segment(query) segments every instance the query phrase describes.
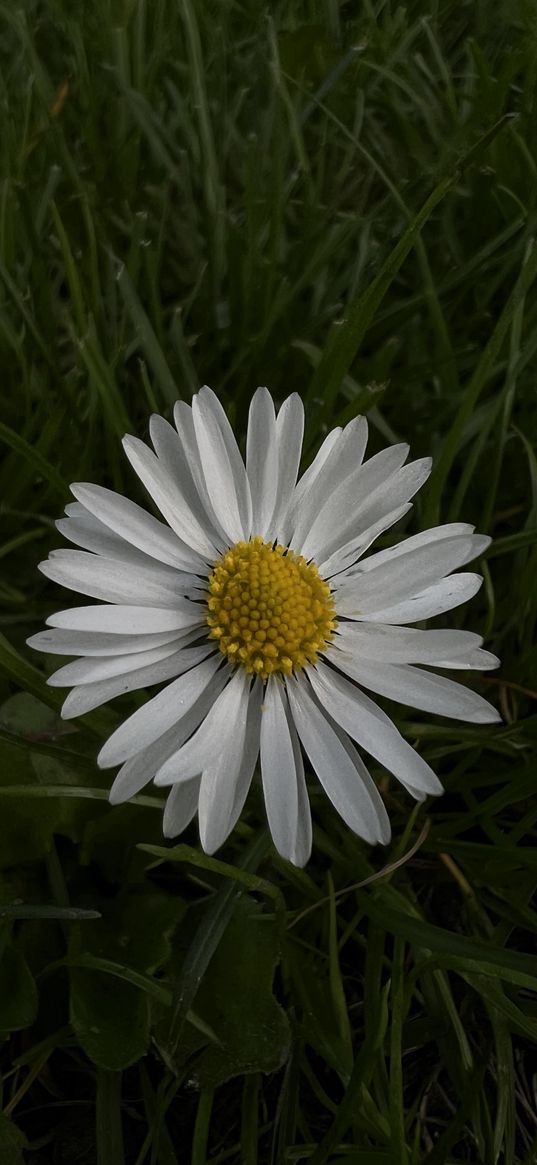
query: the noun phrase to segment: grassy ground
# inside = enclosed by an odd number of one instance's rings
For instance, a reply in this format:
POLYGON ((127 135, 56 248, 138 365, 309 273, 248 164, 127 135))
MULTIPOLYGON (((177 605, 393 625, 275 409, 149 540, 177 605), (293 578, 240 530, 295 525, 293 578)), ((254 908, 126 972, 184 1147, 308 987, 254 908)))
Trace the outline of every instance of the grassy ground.
POLYGON ((255 0, 6 0, 0 4, 0 354, 2 383, 0 725, 0 1068, 3 1074, 0 1160, 8 1165, 132 1165, 330 1163, 334 1165, 531 1165, 537 1158, 537 1110, 534 1073, 537 1030, 535 797, 537 557, 536 249, 536 12, 526 0, 346 3, 288 0, 262 8, 255 0), (313 783, 315 854, 301 873, 275 857, 266 838, 259 795, 254 789, 239 827, 216 861, 201 855, 194 829, 176 849, 163 848, 157 794, 111 810, 94 759, 101 739, 133 703, 118 703, 75 724, 60 723, 57 696, 23 642, 65 599, 36 572, 36 562, 60 542, 53 526, 73 480, 94 480, 139 496, 118 445, 125 430, 145 436, 150 411, 164 412, 205 381, 219 393, 240 433, 253 387, 267 383, 277 397, 298 389, 307 405, 311 451, 330 426, 367 411, 374 449, 399 437, 410 441, 414 455, 435 454, 436 468, 407 528, 463 517, 496 539, 481 564, 486 586, 451 622, 482 632, 502 659, 500 673, 473 681, 503 711, 503 726, 483 729, 394 709, 399 724, 444 779, 446 796, 418 808, 377 768, 394 827, 391 848, 373 851, 348 834, 313 783))

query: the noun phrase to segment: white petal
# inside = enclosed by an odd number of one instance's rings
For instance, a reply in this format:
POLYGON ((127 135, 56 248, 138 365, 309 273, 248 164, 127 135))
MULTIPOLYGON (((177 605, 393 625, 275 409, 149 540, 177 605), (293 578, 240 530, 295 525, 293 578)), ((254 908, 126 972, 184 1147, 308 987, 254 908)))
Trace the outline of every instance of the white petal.
POLYGON ((471 536, 474 532, 474 526, 466 523, 450 523, 427 529, 417 534, 403 539, 395 545, 378 552, 360 564, 359 570, 366 569, 371 569, 400 555, 427 545, 436 542, 463 536, 471 536))
POLYGON ((261 770, 266 810, 270 831, 276 848, 280 855, 296 864, 300 855, 297 851, 299 800, 295 751, 284 704, 286 697, 285 691, 280 681, 272 675, 267 682, 262 708, 260 740, 261 770))
POLYGON ((243 803, 247 788, 242 798, 238 798, 238 783, 242 763, 248 717, 250 678, 243 671, 234 675, 235 687, 233 699, 229 704, 230 709, 226 736, 221 741, 221 748, 214 753, 203 772, 201 781, 198 810, 200 837, 202 846, 206 853, 214 853, 226 839, 234 825, 243 803))
POLYGON ((353 487, 353 478, 349 478, 333 495, 331 500, 306 538, 302 551, 306 557, 314 556, 318 561, 332 555, 343 544, 351 540, 398 507, 408 502, 421 487, 430 475, 432 464, 430 457, 417 460, 389 475, 387 479, 378 482, 378 471, 370 488, 364 494, 364 482, 359 482, 359 474, 365 475, 374 457, 358 471, 356 484, 358 494, 353 487))
POLYGON ((158 683, 162 683, 184 673, 207 656, 209 648, 205 645, 190 651, 182 647, 172 655, 157 663, 142 667, 125 675, 77 686, 68 695, 62 707, 61 714, 63 719, 69 719, 80 716, 128 692, 143 689, 158 683))
POLYGON ((297 785, 298 807, 296 833, 293 849, 293 863, 299 867, 303 867, 307 862, 311 854, 312 842, 312 823, 310 806, 304 771, 304 767, 300 743, 289 705, 287 704, 286 711, 294 757, 297 785))
POLYGON ((377 523, 385 515, 400 505, 409 501, 419 491, 430 475, 432 468, 432 460, 429 456, 414 461, 404 466, 395 473, 364 500, 359 509, 358 514, 355 512, 349 520, 347 529, 354 532, 361 528, 377 523))
POLYGON ((148 542, 147 554, 144 549, 137 549, 132 543, 111 530, 80 503, 72 503, 65 507, 67 517, 56 521, 56 526, 63 536, 76 545, 106 557, 150 567, 155 560, 165 566, 205 574, 208 566, 199 555, 180 541, 172 530, 141 509, 143 515, 161 527, 162 531, 169 535, 176 548, 175 554, 151 553, 151 546, 148 542))
MULTIPOLYGON (((314 459, 301 476, 297 484, 294 492, 292 504, 293 508, 300 498, 307 495, 325 465, 332 450, 338 442, 343 431, 342 427, 338 426, 329 432, 323 441, 314 459)), ((366 435, 367 433, 367 420, 363 417, 366 427, 366 435)))
POLYGON ((135 547, 156 560, 177 568, 197 571, 203 568, 203 559, 192 552, 185 544, 180 541, 172 530, 132 501, 104 487, 85 483, 75 483, 70 487, 73 494, 86 509, 106 527, 135 547))
POLYGON ((481 587, 483 580, 481 576, 471 573, 460 573, 442 579, 405 600, 361 616, 365 621, 374 623, 379 622, 394 625, 412 623, 425 620, 450 610, 471 599, 481 587))
MULTIPOLYGON (((326 549, 335 535, 340 545, 348 541, 353 533, 345 534, 345 530, 351 511, 353 515, 364 507, 369 497, 393 478, 408 454, 408 444, 399 444, 383 450, 369 459, 342 480, 338 480, 331 492, 318 499, 315 509, 309 496, 301 508, 291 546, 308 556, 323 558, 333 551, 326 549)), ((336 460, 338 449, 337 445, 332 452, 330 461, 336 460)), ((316 481, 315 495, 319 493, 320 479, 316 481)))
POLYGON ((136 711, 114 731, 99 753, 98 762, 100 767, 107 768, 131 758, 154 741, 175 723, 179 723, 190 710, 201 695, 222 661, 222 656, 216 653, 173 682, 136 711))
MULTIPOLYGON (((233 430, 226 413, 216 394, 209 386, 204 385, 196 397, 197 405, 205 405, 212 413, 218 425, 225 444, 230 464, 232 468, 241 518, 245 531, 248 535, 251 530, 252 513, 250 489, 246 469, 233 430)), ((194 406, 191 414, 194 421, 194 406)))
POLYGON ((489 670, 494 669, 500 666, 500 660, 490 652, 478 648, 473 651, 463 656, 452 657, 448 659, 436 660, 434 664, 435 667, 466 670, 489 670))
POLYGON ((447 717, 475 723, 491 723, 500 721, 501 717, 491 705, 475 692, 445 677, 424 671, 407 664, 380 663, 371 659, 363 660, 338 652, 337 665, 358 683, 388 698, 415 708, 447 717))
MULTIPOLYGON (((337 591, 337 613, 352 618, 360 618, 410 598, 455 569, 466 560, 472 538, 462 536, 413 549, 407 554, 401 554, 392 560, 384 561, 374 569, 365 569, 359 574, 355 574, 337 591)), ((384 617, 383 622, 389 621, 384 617)))
POLYGON ((280 514, 278 538, 282 543, 287 544, 295 527, 296 517, 303 500, 309 493, 332 449, 337 442, 342 432, 341 427, 337 427, 328 433, 312 462, 302 475, 294 489, 286 514, 280 514))
POLYGON ((171 643, 181 642, 181 633, 165 631, 157 634, 141 635, 125 635, 85 632, 75 632, 59 629, 47 629, 27 639, 27 644, 34 649, 48 653, 71 656, 109 656, 124 655, 148 650, 171 643))
POLYGON ((390 825, 382 799, 364 764, 349 740, 344 743, 343 735, 327 717, 313 696, 309 694, 305 684, 292 680, 286 682, 292 714, 302 743, 322 786, 338 812, 352 830, 372 844, 380 842, 386 845, 390 838, 390 825))
POLYGON ((222 527, 233 542, 248 538, 251 530, 251 501, 249 485, 244 464, 241 457, 232 431, 222 406, 210 389, 206 387, 192 399, 192 414, 199 452, 207 488, 213 508, 222 527))
MULTIPOLYGON (((364 468, 362 464, 367 438, 367 421, 360 417, 349 424, 331 445, 320 469, 306 488, 303 483, 307 480, 307 472, 301 479, 293 497, 292 510, 294 517, 294 526, 290 546, 301 553, 312 529, 329 523, 329 514, 332 510, 333 498, 341 497, 342 491, 346 490, 347 504, 349 495, 356 503, 360 474, 374 474, 380 457, 379 472, 387 458, 391 460, 396 456, 396 463, 401 464, 392 448, 370 459, 364 468)), ((405 448, 401 460, 405 458, 409 446, 398 446, 399 451, 405 448)), ((341 520, 341 511, 337 516, 341 520)))
POLYGON ((363 416, 355 417, 345 426, 337 443, 333 446, 333 451, 322 467, 317 477, 315 489, 318 503, 323 504, 327 497, 347 478, 355 475, 362 465, 366 449, 368 437, 368 426, 367 419, 363 416))
POLYGON ((97 605, 84 606, 63 610, 48 617, 47 622, 50 626, 74 631, 103 633, 117 635, 150 635, 155 633, 181 631, 197 626, 203 616, 199 605, 181 597, 177 599, 174 609, 148 606, 118 605, 97 605))
POLYGON ((196 777, 172 788, 167 798, 163 818, 163 833, 166 838, 174 838, 183 832, 193 819, 197 810, 200 782, 200 778, 196 777))
POLYGON ((295 517, 293 539, 293 546, 298 547, 302 543, 313 523, 334 492, 341 486, 344 481, 354 476, 361 465, 366 448, 368 429, 365 417, 357 417, 350 422, 335 440, 329 435, 318 455, 322 454, 321 463, 317 465, 317 459, 301 479, 292 497, 291 510, 295 517))
POLYGON ((47 681, 48 685, 54 687, 62 687, 96 682, 119 676, 126 675, 142 667, 146 667, 166 659, 177 652, 177 644, 173 642, 149 650, 123 655, 118 654, 104 657, 81 658, 65 665, 50 676, 47 681))
POLYGON ((183 497, 189 512, 189 520, 193 525, 196 538, 209 539, 211 544, 219 549, 227 545, 227 539, 215 518, 214 512, 208 500, 202 474, 192 418, 192 409, 183 402, 176 402, 175 410, 184 409, 189 419, 189 430, 194 448, 184 439, 184 432, 180 433, 162 417, 157 414, 152 415, 149 425, 150 437, 160 463, 183 497))
POLYGON ((174 419, 178 438, 183 451, 182 455, 185 461, 192 479, 192 488, 197 499, 197 505, 205 523, 209 523, 214 543, 221 550, 229 546, 229 538, 221 526, 209 495, 202 466, 193 419, 192 408, 183 401, 177 401, 174 407, 174 419))
POLYGON ((269 531, 269 537, 279 537, 281 525, 291 503, 296 483, 300 462, 304 429, 304 410, 302 402, 297 393, 293 393, 283 402, 276 419, 276 438, 278 449, 278 485, 276 501, 269 531))
POLYGON ((87 511, 85 507, 80 503, 75 501, 66 504, 64 510, 66 516, 76 518, 84 518, 92 522, 96 529, 102 529, 103 525, 87 511))
POLYGON ((229 672, 225 669, 220 669, 211 679, 198 699, 184 716, 150 744, 122 765, 113 783, 109 798, 112 804, 123 803, 153 779, 156 772, 169 756, 179 748, 199 726, 229 678, 229 672))
POLYGON ((242 668, 234 672, 198 729, 178 750, 171 755, 155 774, 155 785, 165 786, 188 779, 197 774, 201 774, 205 767, 215 760, 228 747, 228 738, 236 733, 235 718, 239 713, 244 694, 250 686, 250 679, 242 668))
POLYGON ((378 537, 402 518, 412 507, 412 503, 408 502, 384 515, 376 522, 364 530, 357 536, 339 548, 327 558, 317 562, 318 568, 325 579, 330 578, 332 588, 336 589, 348 581, 350 577, 354 577, 352 567, 378 537))
POLYGON ((407 782, 404 786, 409 795, 413 797, 416 801, 421 803, 424 802, 429 794, 421 788, 414 788, 411 784, 407 782))
POLYGON ((217 550, 208 532, 202 529, 192 512, 183 492, 160 459, 137 438, 128 436, 123 439, 123 446, 130 463, 163 516, 181 540, 197 552, 204 559, 210 561, 217 557, 217 550))
POLYGON ((173 728, 160 737, 151 747, 144 750, 122 765, 114 780, 109 793, 109 800, 112 805, 122 804, 128 801, 150 782, 159 757, 164 756, 171 745, 171 739, 177 740, 177 731, 173 728))
POLYGON ((38 565, 41 572, 53 581, 69 589, 112 603, 132 603, 144 606, 155 606, 174 607, 179 597, 192 586, 194 575, 171 571, 166 567, 153 564, 146 568, 114 560, 82 551, 58 550, 52 552, 48 560, 38 565))
POLYGON ((246 448, 246 465, 252 500, 252 534, 264 537, 273 514, 276 500, 278 484, 278 449, 276 435, 275 411, 271 395, 266 388, 261 387, 256 390, 251 402, 249 412, 246 448))
POLYGON ((321 706, 346 732, 383 765, 410 791, 417 789, 425 793, 439 794, 444 790, 431 768, 403 738, 386 714, 353 684, 319 661, 315 667, 308 670, 308 677, 321 706))
POLYGON ((428 549, 433 560, 436 554, 440 556, 446 543, 452 544, 456 542, 462 545, 463 541, 466 549, 461 565, 465 564, 481 554, 490 545, 491 539, 485 535, 475 535, 471 526, 462 532, 446 533, 457 526, 464 527, 463 523, 437 527, 403 540, 395 545, 368 557, 356 569, 356 573, 366 572, 376 570, 379 566, 389 564, 401 557, 418 550, 428 549))
MULTIPOLYGON (((234 794, 233 804, 227 816, 225 829, 223 818, 220 814, 220 803, 217 789, 210 812, 217 820, 208 822, 205 837, 206 846, 212 846, 215 850, 233 829, 245 802, 259 754, 260 738, 261 703, 264 686, 258 676, 254 681, 249 695, 246 727, 243 743, 241 760, 233 780, 234 794)), ((204 774, 203 780, 210 780, 209 774, 204 774)))
POLYGON ((229 693, 230 683, 221 695, 226 699, 219 705, 216 718, 213 714, 214 704, 200 727, 181 749, 175 750, 155 774, 155 783, 159 785, 175 781, 175 787, 180 787, 191 778, 188 774, 203 771, 203 795, 200 802, 200 835, 206 852, 214 852, 224 841, 233 828, 244 804, 259 752, 260 712, 263 687, 260 679, 255 679, 251 690, 248 695, 249 682, 243 673, 236 673, 235 688, 229 693))
POLYGON ((482 645, 482 638, 475 633, 450 629, 428 630, 394 627, 388 625, 340 621, 333 645, 325 654, 338 666, 337 658, 341 655, 360 660, 364 658, 380 662, 403 663, 425 663, 437 665, 439 659, 466 655, 482 645))
POLYGON ((147 567, 151 567, 152 559, 130 545, 104 526, 86 511, 79 517, 73 517, 56 520, 55 526, 64 538, 77 546, 105 557, 131 563, 134 567, 140 565, 147 567))

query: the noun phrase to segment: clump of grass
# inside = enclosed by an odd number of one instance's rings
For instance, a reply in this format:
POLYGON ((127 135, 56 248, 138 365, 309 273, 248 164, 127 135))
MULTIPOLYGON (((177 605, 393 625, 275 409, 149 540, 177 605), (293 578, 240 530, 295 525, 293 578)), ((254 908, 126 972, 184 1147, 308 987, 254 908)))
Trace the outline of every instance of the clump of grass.
POLYGON ((26 0, 1 6, 0 352, 2 384, 0 713, 0 1018, 4 1116, 0 1121, 0 1148, 11 1162, 99 1161, 99 1165, 264 1162, 532 1165, 537 1151, 531 1069, 535 1041, 535 825, 537 481, 534 364, 537 336, 535 21, 527 4, 370 4, 231 3, 26 0), (413 806, 379 774, 395 829, 389 853, 372 852, 349 835, 314 791, 315 855, 305 872, 279 862, 260 834, 262 814, 254 792, 245 818, 219 859, 204 858, 195 843, 163 851, 157 795, 111 810, 94 761, 95 741, 119 715, 115 707, 67 728, 58 719, 56 697, 22 644, 58 600, 34 568, 57 538, 53 527, 72 479, 88 479, 133 492, 118 450, 125 429, 143 435, 151 410, 165 413, 205 381, 215 387, 240 432, 252 389, 265 382, 277 396, 298 389, 307 405, 312 451, 328 428, 367 411, 375 443, 408 438, 415 454, 434 453, 437 468, 411 523, 468 519, 496 538, 484 561, 485 586, 468 617, 502 658, 501 673, 482 681, 505 716, 501 729, 484 730, 395 713, 443 778, 448 793, 425 809, 413 806))

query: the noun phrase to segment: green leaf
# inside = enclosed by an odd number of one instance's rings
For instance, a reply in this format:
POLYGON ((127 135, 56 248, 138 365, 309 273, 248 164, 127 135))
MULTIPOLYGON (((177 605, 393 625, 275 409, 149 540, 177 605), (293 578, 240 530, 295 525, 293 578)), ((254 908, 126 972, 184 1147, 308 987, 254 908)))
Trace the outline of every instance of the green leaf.
POLYGON ((56 745, 56 753, 46 756, 34 744, 34 738, 42 746, 44 737, 55 740, 72 736, 54 711, 29 693, 21 692, 8 699, 0 709, 0 799, 6 794, 10 800, 3 801, 0 816, 0 867, 47 856, 53 833, 62 833, 76 839, 81 823, 96 809, 90 805, 46 795, 52 785, 65 784, 67 789, 96 780, 93 766, 80 766, 77 761, 61 761, 61 746, 56 745), (9 786, 19 786, 20 795, 10 795, 9 786), (43 802, 34 798, 41 792, 46 797, 43 802))
MULTIPOLYGON (((172 1016, 167 1033, 166 1055, 172 1060, 179 1044, 186 1020, 205 972, 214 954, 238 903, 245 891, 245 886, 238 881, 239 877, 243 877, 245 872, 249 874, 255 870, 269 848, 268 834, 263 830, 252 842, 242 857, 234 881, 235 869, 222 863, 226 878, 234 879, 222 885, 209 906, 190 946, 175 985, 172 1016)), ((203 866, 205 855, 197 854, 199 866, 203 866)), ((214 868, 215 859, 207 858, 208 868, 214 868)), ((154 848, 150 847, 149 852, 154 852, 154 848)))
MULTIPOLYGON (((13 681, 25 691, 36 697, 38 701, 59 712, 64 701, 64 697, 55 689, 48 686, 42 673, 18 652, 4 635, 0 632, 0 672, 13 681)), ((101 738, 109 731, 112 722, 109 713, 97 710, 88 714, 83 719, 84 726, 101 738)))
MULTIPOLYGON (((48 852, 52 835, 61 817, 61 809, 58 800, 50 800, 45 803, 16 797, 3 804, 0 814, 0 868, 7 868, 16 864, 44 857, 48 852)), ((0 741, 0 788, 7 783, 19 783, 25 786, 35 781, 35 777, 28 754, 0 741)))
POLYGON ((27 692, 20 692, 7 700, 0 708, 0 758, 6 758, 0 770, 0 798, 9 797, 0 817, 0 839, 4 840, 0 852, 0 864, 45 856, 53 833, 60 833, 77 841, 86 822, 97 815, 107 814, 105 806, 98 806, 74 792, 102 780, 107 787, 103 792, 103 800, 108 795, 108 779, 99 773, 95 761, 81 752, 77 753, 57 742, 77 740, 77 733, 43 702, 27 692), (19 796, 13 791, 13 786, 20 788, 19 796), (39 804, 37 798, 44 799, 46 803, 39 804))
POLYGON ((23 1154, 23 1150, 28 1147, 26 1138, 16 1125, 10 1120, 0 1111, 0 1161, 1 1165, 25 1165, 25 1158, 23 1154))
POLYGON ((118 267, 117 282, 132 321, 137 346, 141 348, 145 354, 161 390, 163 400, 172 405, 177 400, 178 390, 165 357, 154 330, 142 305, 124 264, 118 267))
POLYGON ((385 1037, 388 1021, 387 994, 390 987, 387 983, 380 996, 376 1023, 362 1044, 356 1056, 345 1094, 337 1110, 332 1124, 322 1139, 311 1158, 312 1165, 324 1165, 330 1158, 333 1150, 341 1139, 352 1122, 358 1104, 368 1086, 374 1070, 375 1054, 382 1045, 385 1037))
POLYGON ((32 744, 34 740, 55 740, 62 736, 73 735, 72 728, 63 722, 58 714, 49 706, 27 692, 18 692, 3 703, 0 709, 0 725, 11 734, 24 738, 28 745, 32 744))
POLYGON ((260 906, 244 898, 239 903, 205 975, 196 999, 196 1009, 215 1031, 221 1042, 221 1046, 212 1045, 204 1049, 196 1065, 196 1074, 202 1088, 212 1088, 235 1076, 259 1071, 272 1072, 281 1067, 289 1051, 290 1031, 286 1016, 272 994, 274 972, 279 959, 279 938, 275 921, 264 915, 260 906))
POLYGON ((59 712, 63 699, 56 690, 47 686, 45 679, 41 672, 18 653, 4 635, 0 633, 0 670, 8 679, 13 680, 26 691, 31 693, 48 706, 59 712))
POLYGON ((4 950, 0 963, 0 1031, 13 1031, 28 1028, 34 1021, 37 1010, 38 998, 35 983, 24 958, 17 948, 10 945, 4 950))
POLYGON ((301 1028, 304 1038, 310 1046, 339 1076, 341 1080, 347 1082, 352 1068, 352 1058, 349 1054, 348 1041, 338 1028, 338 1024, 331 995, 329 972, 323 961, 313 956, 310 950, 305 951, 298 947, 291 946, 286 953, 286 960, 292 972, 296 1000, 301 1004, 301 1028))
POLYGON ((342 1046, 345 1050, 349 1074, 352 1067, 352 1032, 348 1014, 339 955, 337 923, 337 908, 332 877, 329 872, 328 877, 329 901, 329 975, 331 1004, 336 1022, 336 1027, 342 1046))
POLYGON ((121 1074, 100 1068, 96 1072, 96 1128, 97 1150, 99 1165, 124 1165, 123 1135, 121 1113, 121 1074))
POLYGON ((285 905, 280 889, 267 880, 238 866, 233 866, 219 859, 206 854, 198 849, 181 843, 172 847, 148 845, 144 843, 139 846, 141 850, 167 861, 183 861, 195 867, 221 875, 241 885, 252 892, 257 892, 266 895, 272 902, 282 928, 285 922, 285 905))
POLYGON ((146 995, 136 988, 107 974, 74 968, 71 973, 70 1016, 74 1032, 88 1057, 99 1066, 114 1071, 118 1071, 135 1063, 146 1053, 149 1043, 149 1007, 146 995))
POLYGON ((0 441, 5 443, 30 464, 35 474, 45 478, 52 487, 55 493, 63 500, 67 495, 68 487, 55 467, 41 454, 36 446, 28 444, 22 436, 0 421, 0 441))
POLYGON ((102 904, 102 914, 99 920, 74 930, 71 937, 70 955, 75 957, 82 952, 109 959, 143 972, 153 972, 163 965, 171 955, 170 939, 178 923, 183 917, 185 908, 181 898, 166 895, 147 885, 138 889, 127 889, 112 902, 102 904))
POLYGON ((13 903, 15 904, 0 904, 0 918, 6 918, 20 920, 47 920, 72 921, 91 920, 99 918, 99 912, 95 910, 90 910, 72 907, 52 906, 38 904, 36 905, 13 903))
POLYGON ((122 892, 113 902, 104 904, 102 917, 97 921, 72 930, 69 948, 71 967, 71 1020, 75 1031, 88 1055, 101 1067, 118 1070, 136 1062, 145 1052, 149 1036, 149 1001, 157 995, 161 1003, 169 1006, 170 998, 162 995, 163 988, 147 979, 147 974, 156 971, 171 956, 170 938, 184 911, 181 900, 147 887, 122 892), (86 968, 75 965, 86 960, 86 968))
POLYGON ((315 416, 310 418, 311 426, 317 428, 330 413, 344 378, 350 367, 371 322, 389 287, 434 209, 442 200, 458 179, 458 171, 441 180, 423 204, 385 261, 378 274, 356 303, 352 304, 343 320, 333 325, 322 357, 313 375, 309 396, 312 401, 316 399, 322 401, 315 416))
POLYGON ((383 902, 380 897, 365 896, 362 905, 364 912, 393 934, 405 938, 415 946, 444 955, 443 965, 449 966, 451 956, 455 961, 460 957, 475 964, 475 970, 485 974, 497 974, 537 991, 537 976, 534 956, 506 949, 461 935, 430 924, 415 917, 403 910, 399 911, 383 902))
POLYGON ((440 510, 440 501, 447 478, 460 446, 465 427, 468 423, 474 411, 480 395, 486 384, 509 331, 513 317, 537 275, 537 248, 533 243, 528 249, 519 275, 514 287, 503 308, 502 312, 463 395, 454 421, 444 440, 441 453, 433 469, 428 487, 427 498, 423 519, 425 525, 430 525, 437 521, 440 510))
MULTIPOLYGON (((149 975, 111 960, 87 953, 76 956, 70 956, 68 960, 59 960, 55 966, 67 965, 73 967, 92 969, 111 975, 140 989, 159 1004, 167 1008, 172 1006, 172 991, 158 980, 153 978, 149 975)), ((190 1010, 187 1014, 187 1020, 206 1039, 218 1043, 218 1039, 208 1024, 195 1013, 190 1010)))
MULTIPOLYGON (((122 884, 127 880, 134 882, 143 877, 143 872, 151 861, 136 843, 141 835, 148 841, 157 842, 162 839, 162 812, 164 804, 163 799, 153 798, 153 804, 161 812, 155 813, 154 808, 140 802, 124 804, 112 807, 108 805, 105 812, 97 816, 93 813, 86 827, 81 848, 81 862, 96 865, 109 883, 122 884)), ((110 777, 106 774, 107 783, 110 777)))
MULTIPOLYGON (((154 1091, 146 1068, 142 1062, 139 1071, 144 1107, 149 1130, 144 1147, 146 1152, 151 1141, 158 1143, 159 1165, 180 1165, 172 1141, 165 1122, 160 1095, 154 1091)), ((138 1161, 143 1157, 141 1152, 138 1161)))
POLYGON ((99 971, 135 986, 164 1007, 171 1007, 172 993, 170 989, 157 980, 145 973, 113 960, 89 953, 83 952, 77 955, 73 954, 66 960, 59 960, 50 970, 62 965, 99 971))

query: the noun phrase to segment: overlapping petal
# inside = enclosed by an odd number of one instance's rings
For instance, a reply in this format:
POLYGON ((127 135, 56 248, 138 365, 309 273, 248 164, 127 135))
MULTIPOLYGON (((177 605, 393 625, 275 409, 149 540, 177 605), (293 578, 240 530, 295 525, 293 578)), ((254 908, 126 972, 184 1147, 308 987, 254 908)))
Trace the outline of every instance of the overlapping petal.
POLYGON ((99 753, 98 760, 99 766, 103 768, 111 767, 131 758, 154 741, 174 724, 179 722, 190 710, 204 691, 220 665, 221 659, 214 654, 180 677, 137 710, 113 732, 99 753))
POLYGON ((69 589, 110 603, 173 607, 179 597, 187 594, 193 583, 193 576, 162 565, 143 566, 136 562, 111 559, 85 552, 60 549, 52 552, 45 562, 40 564, 40 570, 50 579, 69 589))
POLYGON ((191 640, 185 640, 179 648, 169 655, 157 662, 140 666, 133 670, 113 677, 77 685, 71 691, 64 702, 61 712, 63 719, 71 719, 82 715, 122 695, 168 681, 184 673, 207 656, 208 650, 206 643, 190 651, 184 647, 191 640))
POLYGON ((328 796, 349 827, 372 844, 387 843, 390 837, 389 821, 381 797, 368 772, 349 739, 342 734, 305 685, 294 680, 286 682, 294 721, 304 748, 320 781, 328 796))
POLYGON ((232 543, 249 537, 251 529, 251 496, 246 470, 232 431, 221 405, 210 389, 206 388, 193 398, 192 413, 200 459, 208 492, 216 515, 223 529, 232 543))
POLYGON ((181 464, 181 461, 170 456, 169 465, 162 455, 158 457, 141 440, 127 435, 123 440, 124 451, 138 477, 142 482, 153 501, 180 540, 197 552, 207 562, 217 555, 217 546, 210 529, 204 527, 199 515, 195 513, 193 507, 194 495, 189 505, 189 493, 190 475, 187 467, 181 464))
POLYGON ((461 536, 436 542, 432 551, 427 545, 414 548, 400 554, 353 575, 350 579, 341 582, 337 593, 338 613, 351 618, 361 618, 401 602, 420 592, 467 561, 468 555, 479 554, 479 548, 474 546, 475 536, 461 536))
POLYGON ((204 561, 200 556, 196 556, 174 533, 169 527, 128 499, 104 487, 85 483, 76 483, 71 485, 71 490, 78 502, 96 519, 120 538, 156 560, 178 569, 196 571, 204 568, 204 561))
POLYGON ((321 705, 344 731, 392 773, 404 785, 425 795, 442 793, 442 786, 431 768, 404 739, 387 716, 358 688, 325 664, 319 663, 309 674, 310 682, 321 705))

